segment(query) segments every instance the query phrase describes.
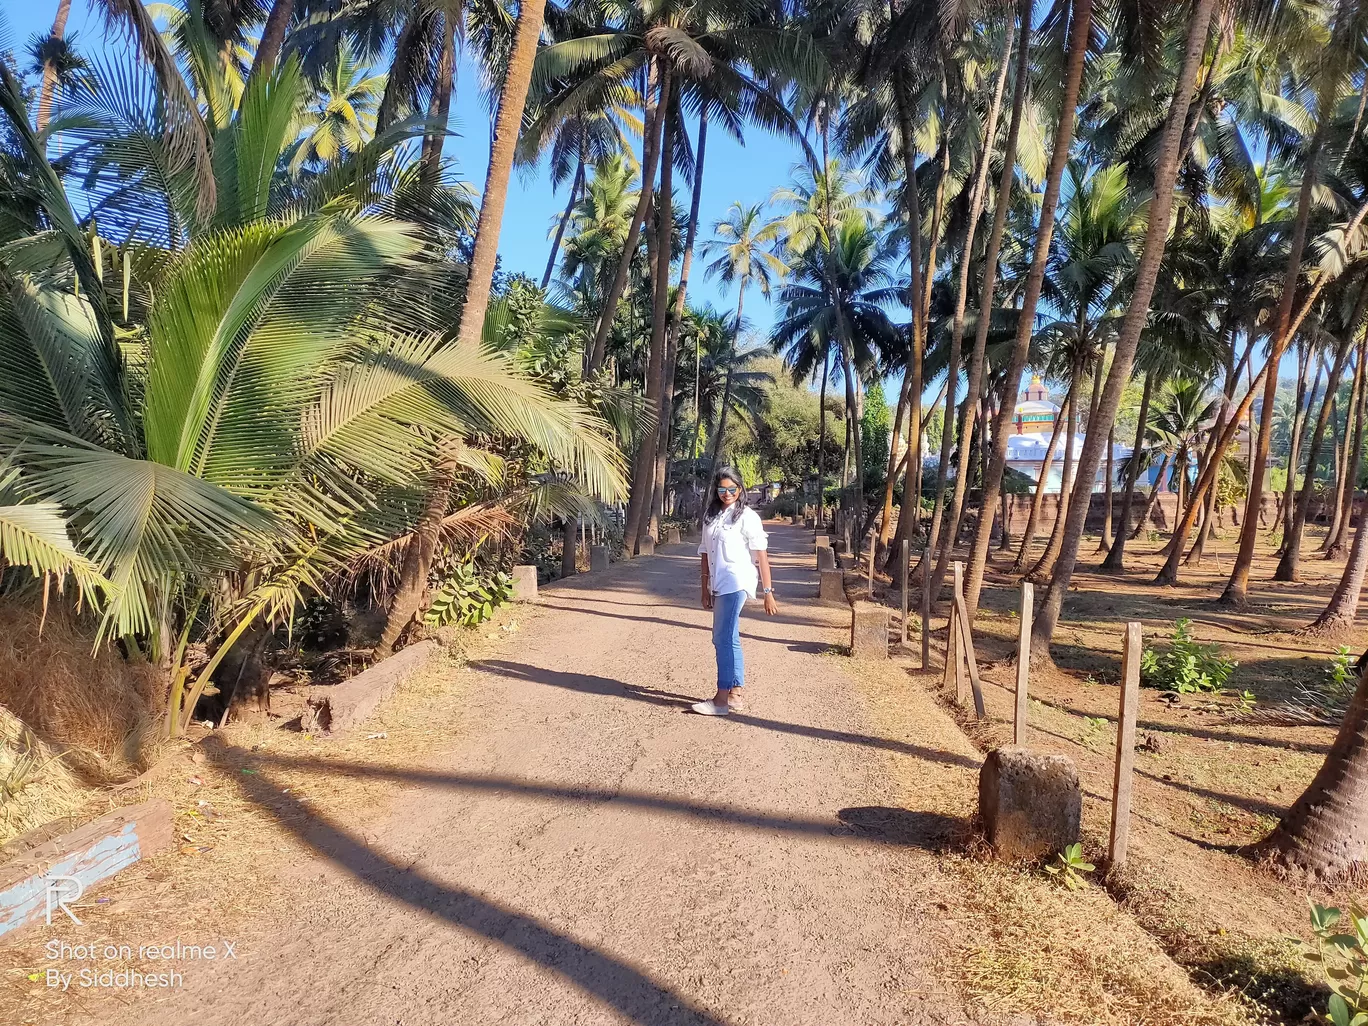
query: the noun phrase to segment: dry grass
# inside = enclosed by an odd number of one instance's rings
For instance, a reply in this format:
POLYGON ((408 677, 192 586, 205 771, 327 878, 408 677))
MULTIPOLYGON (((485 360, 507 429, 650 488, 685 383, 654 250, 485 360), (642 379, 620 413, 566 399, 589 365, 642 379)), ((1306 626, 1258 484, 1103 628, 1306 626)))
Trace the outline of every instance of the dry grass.
POLYGON ((127 662, 111 646, 93 647, 93 632, 72 613, 51 605, 45 622, 34 603, 13 599, 0 602, 0 843, 51 819, 70 814, 102 785, 128 779, 146 767, 159 753, 155 719, 164 700, 164 675, 153 666, 127 662))
MULTIPOLYGON (((1246 1022, 1297 1022, 1310 1010, 1324 1008, 1326 995, 1317 974, 1289 938, 1308 936, 1307 897, 1332 906, 1363 898, 1353 887, 1307 890, 1266 872, 1240 854, 1241 847, 1265 836, 1319 769, 1336 731, 1318 723, 1289 721, 1279 710, 1320 675, 1338 640, 1362 648, 1365 632, 1358 627, 1343 639, 1307 638, 1296 633, 1323 608, 1343 566, 1314 557, 1315 537, 1307 537, 1301 582, 1283 585, 1270 580, 1276 560, 1265 538, 1256 551, 1248 606, 1234 611, 1216 602, 1230 570, 1235 536, 1214 539, 1201 566, 1184 568, 1178 587, 1154 587, 1151 582, 1163 557, 1150 545, 1131 543, 1124 575, 1098 572, 1093 539, 1086 539, 1053 645, 1055 666, 1031 666, 1028 743, 1038 750, 1066 755, 1076 763, 1084 791, 1084 835, 1094 856, 1102 856, 1109 821, 1123 624, 1141 620, 1147 644, 1167 638, 1177 617, 1190 617, 1197 641, 1216 644, 1239 664, 1229 684, 1234 692, 1253 691, 1258 704, 1252 717, 1235 696, 1186 696, 1174 706, 1149 689, 1142 690, 1129 865, 1124 878, 1107 881, 1111 900, 1130 933, 1141 929, 1170 965, 1224 1009, 1232 1006, 1246 1022)), ((946 700, 945 707, 980 752, 1010 742, 1019 597, 1016 581, 1001 563, 991 572, 974 630, 989 718, 981 724, 946 700)), ((1033 993, 1033 973, 1049 973, 1049 967, 1013 968, 1023 956, 1017 944, 1000 957, 988 945, 965 956, 991 968, 968 979, 971 991, 1000 976, 1025 973, 1025 993, 1033 993)), ((1042 936, 1052 936, 1047 913, 1013 888, 999 894, 1004 903, 988 916, 1038 920, 1042 936)), ((1062 1009, 1091 975, 1108 976, 1104 968, 1080 963, 1055 984, 1062 1009)), ((1096 946, 1115 947, 1121 934, 1095 922, 1087 934, 1096 946)), ((943 661, 944 606, 933 620, 933 665, 943 661)), ((975 871, 968 889, 973 895, 991 889, 992 870, 975 871)), ((1075 1010, 1079 1021, 1111 1021, 1095 1008, 1092 1020, 1075 1010)), ((923 685, 936 691, 940 675, 923 685)))
MULTIPOLYGON (((910 672, 910 661, 901 658, 886 664, 856 664, 853 668, 879 733, 929 750, 929 758, 887 757, 888 773, 896 789, 891 800, 908 809, 949 817, 964 825, 959 842, 939 854, 934 890, 942 896, 938 906, 943 915, 936 928, 948 953, 943 968, 969 999, 992 1014, 986 1019, 1025 1017, 1054 1026, 1248 1026, 1261 1020, 1237 994, 1204 992, 1134 916, 1129 915, 1095 882, 1076 892, 1066 890, 1034 866, 998 863, 969 828, 976 810, 977 772, 959 763, 958 757, 977 755, 976 747, 935 699, 939 676, 910 672)), ((1097 841, 1091 840, 1088 854, 1096 854, 1097 841)))
MULTIPOLYGON (((434 760, 463 734, 468 676, 453 670, 491 645, 521 631, 536 613, 523 606, 504 606, 478 631, 442 631, 445 653, 398 690, 361 729, 338 738, 322 739, 281 727, 279 716, 264 724, 228 726, 193 744, 190 739, 176 741, 156 768, 123 793, 95 793, 80 811, 86 819, 117 806, 159 797, 170 801, 175 811, 176 847, 124 870, 116 887, 87 897, 76 908, 86 927, 63 926, 26 933, 4 948, 5 973, 0 978, 0 1006, 16 1024, 65 1024, 99 1019, 98 1010, 73 990, 66 995, 34 978, 52 964, 44 959, 43 944, 49 939, 130 945, 179 937, 205 943, 245 938, 243 931, 269 931, 288 911, 292 867, 318 856, 311 843, 316 823, 360 837, 407 785, 385 769, 411 769, 434 760)), ((135 960, 102 962, 100 969, 147 968, 135 960)))

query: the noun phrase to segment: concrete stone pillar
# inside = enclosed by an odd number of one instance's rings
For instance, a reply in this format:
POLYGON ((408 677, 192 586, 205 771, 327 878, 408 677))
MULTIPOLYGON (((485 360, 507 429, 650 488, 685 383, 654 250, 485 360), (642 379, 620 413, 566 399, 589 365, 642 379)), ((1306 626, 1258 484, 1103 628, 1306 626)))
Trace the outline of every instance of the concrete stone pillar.
POLYGON ((512 568, 513 587, 512 596, 512 601, 527 603, 536 602, 538 598, 538 568, 534 565, 517 565, 512 568))
POLYGON ((990 751, 981 768, 979 786, 979 811, 987 838, 999 855, 1007 859, 1034 858, 1051 855, 1080 840, 1081 798, 1078 774, 1074 764, 1067 756, 1035 753, 1026 748, 1009 746, 990 751))
POLYGON ((817 569, 822 572, 833 571, 837 570, 834 551, 828 546, 819 546, 817 549, 817 569))
POLYGON ((656 543, 653 537, 648 534, 640 537, 638 541, 638 555, 643 556, 651 556, 655 554, 655 549, 656 543))
POLYGON ((682 544, 682 538, 680 528, 670 528, 666 530, 665 539, 665 544, 676 545, 682 544))
POLYGON ((592 545, 590 548, 590 571, 595 572, 607 570, 609 566, 609 548, 605 545, 592 545))
POLYGON ((888 659, 888 608, 869 601, 861 600, 852 604, 851 656, 861 659, 888 659))
POLYGON ((848 604, 844 589, 843 572, 837 569, 821 571, 819 577, 819 602, 843 605, 848 604))

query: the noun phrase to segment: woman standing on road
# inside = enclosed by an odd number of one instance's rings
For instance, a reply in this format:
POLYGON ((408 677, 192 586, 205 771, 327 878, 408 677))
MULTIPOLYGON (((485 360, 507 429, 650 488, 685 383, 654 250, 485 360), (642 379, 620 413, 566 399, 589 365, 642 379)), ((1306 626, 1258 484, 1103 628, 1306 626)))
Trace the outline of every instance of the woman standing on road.
POLYGON ((713 636, 718 671, 716 695, 710 700, 692 705, 693 712, 720 717, 741 709, 740 694, 744 684, 744 667, 739 630, 740 612, 747 598, 755 599, 758 584, 763 583, 764 610, 771 616, 777 613, 767 549, 767 537, 759 515, 749 507, 740 475, 732 467, 722 467, 715 472, 700 543, 702 607, 714 611, 713 636))

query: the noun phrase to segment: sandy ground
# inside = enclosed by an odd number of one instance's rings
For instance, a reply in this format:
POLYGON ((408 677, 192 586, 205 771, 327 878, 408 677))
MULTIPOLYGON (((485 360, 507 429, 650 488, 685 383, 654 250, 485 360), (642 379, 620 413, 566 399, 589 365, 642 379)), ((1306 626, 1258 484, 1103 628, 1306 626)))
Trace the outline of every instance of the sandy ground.
POLYGON ((947 716, 935 709, 905 737, 877 727, 847 660, 833 653, 848 631, 848 612, 817 606, 808 532, 771 526, 781 615, 771 620, 753 603, 742 620, 751 710, 727 720, 697 717, 686 705, 712 692, 711 616, 698 607, 697 560, 687 546, 543 591, 543 607, 520 634, 461 672, 476 674, 465 713, 464 741, 435 760, 416 756, 411 766, 348 765, 346 772, 401 777, 409 788, 385 818, 359 829, 295 807, 273 776, 298 769, 289 757, 260 753, 241 783, 306 841, 314 853, 285 869, 289 903, 241 925, 235 959, 185 967, 183 989, 85 1000, 90 1020, 113 1024, 528 1024, 946 1024, 975 1022, 946 981, 943 895, 934 888, 936 843, 954 826, 944 814, 911 812, 888 767, 894 760, 928 778, 947 770, 972 788, 974 751, 947 716))

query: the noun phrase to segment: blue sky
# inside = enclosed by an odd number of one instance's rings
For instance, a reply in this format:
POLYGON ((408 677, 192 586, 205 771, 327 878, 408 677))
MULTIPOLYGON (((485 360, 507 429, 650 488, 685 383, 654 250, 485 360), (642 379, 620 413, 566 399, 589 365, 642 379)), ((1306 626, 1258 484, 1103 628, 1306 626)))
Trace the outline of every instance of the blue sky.
MULTIPOLYGON (((748 205, 766 201, 774 188, 786 182, 801 153, 791 142, 752 129, 744 147, 715 127, 710 133, 700 212, 700 239, 707 239, 714 221, 722 218, 733 200, 748 205)), ((504 269, 523 272, 539 282, 549 253, 551 227, 565 206, 568 181, 555 193, 543 166, 532 173, 514 174, 499 242, 504 269)), ((487 171, 490 117, 483 107, 476 70, 464 61, 459 72, 452 127, 457 134, 446 143, 446 153, 457 160, 459 176, 481 191, 487 171)), ((11 45, 21 54, 32 36, 50 31, 58 0, 2 0, 11 45)), ((77 46, 89 53, 105 47, 102 16, 92 11, 90 0, 73 0, 66 33, 78 35, 77 46)), ((690 282, 690 298, 696 303, 710 302, 724 311, 735 307, 735 293, 725 293, 697 272, 690 282)), ((747 323, 763 332, 774 319, 770 307, 753 288, 746 298, 747 323)))

